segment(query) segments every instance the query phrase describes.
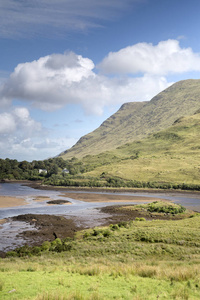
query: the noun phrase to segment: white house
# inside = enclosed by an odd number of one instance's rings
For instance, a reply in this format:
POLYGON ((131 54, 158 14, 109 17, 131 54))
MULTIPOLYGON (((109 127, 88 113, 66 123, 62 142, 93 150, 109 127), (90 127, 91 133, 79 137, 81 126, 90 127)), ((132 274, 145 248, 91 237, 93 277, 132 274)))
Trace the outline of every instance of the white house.
POLYGON ((45 169, 40 169, 38 170, 39 174, 43 173, 47 173, 47 170, 45 169))

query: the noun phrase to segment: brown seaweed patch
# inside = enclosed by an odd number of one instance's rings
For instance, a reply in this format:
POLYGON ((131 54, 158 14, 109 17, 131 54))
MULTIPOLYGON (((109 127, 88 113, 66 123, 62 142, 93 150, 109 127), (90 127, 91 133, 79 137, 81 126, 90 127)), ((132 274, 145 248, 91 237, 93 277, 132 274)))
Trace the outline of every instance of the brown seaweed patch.
POLYGON ((51 200, 47 202, 47 204, 56 205, 71 204, 71 202, 66 200, 51 200))

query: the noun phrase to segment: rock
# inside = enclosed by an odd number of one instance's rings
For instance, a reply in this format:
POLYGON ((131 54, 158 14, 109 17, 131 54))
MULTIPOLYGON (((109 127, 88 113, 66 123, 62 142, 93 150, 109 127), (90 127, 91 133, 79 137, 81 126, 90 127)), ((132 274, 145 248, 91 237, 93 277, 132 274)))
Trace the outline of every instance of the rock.
POLYGON ((9 293, 17 292, 16 291, 16 289, 13 289, 8 292, 9 293))

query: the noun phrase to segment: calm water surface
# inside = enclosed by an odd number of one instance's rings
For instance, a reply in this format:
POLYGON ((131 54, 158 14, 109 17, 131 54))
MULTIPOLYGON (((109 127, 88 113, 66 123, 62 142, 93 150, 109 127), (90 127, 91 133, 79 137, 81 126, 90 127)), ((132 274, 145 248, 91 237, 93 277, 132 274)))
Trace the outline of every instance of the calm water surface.
MULTIPOLYGON (((107 203, 109 202, 96 203, 80 201, 61 196, 62 191, 42 190, 32 188, 28 186, 16 183, 2 183, 0 186, 0 196, 10 196, 22 198, 26 199, 27 205, 10 208, 4 208, 0 209, 0 219, 8 218, 19 215, 31 213, 34 214, 44 214, 63 215, 68 218, 76 217, 77 222, 85 226, 97 226, 101 224, 101 219, 108 216, 95 209, 105 206, 112 205, 119 205, 122 203, 116 202, 107 203), (48 197, 53 200, 59 200, 61 199, 70 201, 72 205, 49 205, 44 201, 40 202, 33 200, 38 196, 48 197)), ((25 230, 33 229, 33 227, 23 222, 14 222, 10 220, 0 227, 0 251, 6 251, 15 247, 23 244, 24 242, 22 238, 16 237, 19 233, 25 230)), ((115 193, 115 195, 150 197, 171 200, 176 203, 182 204, 184 206, 200 212, 200 194, 184 193, 179 194, 175 193, 164 193, 156 194, 145 192, 141 193, 115 193)), ((65 195, 68 192, 64 191, 65 195)), ((100 194, 106 194, 105 192, 100 194)), ((133 200, 131 204, 134 204, 133 200)))

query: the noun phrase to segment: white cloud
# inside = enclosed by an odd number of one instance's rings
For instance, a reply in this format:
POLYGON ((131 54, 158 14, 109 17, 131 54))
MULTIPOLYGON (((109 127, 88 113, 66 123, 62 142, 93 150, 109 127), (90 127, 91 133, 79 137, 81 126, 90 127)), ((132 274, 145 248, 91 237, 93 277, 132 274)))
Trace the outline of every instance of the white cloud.
POLYGON ((34 138, 38 136, 41 136, 42 132, 42 128, 41 124, 35 121, 30 117, 28 109, 23 107, 18 107, 9 112, 4 112, 0 114, 0 152, 2 157, 4 157, 11 153, 17 149, 22 148, 22 144, 24 149, 29 148, 29 152, 30 150, 31 141, 30 137, 34 138))
POLYGON ((4 134, 13 133, 16 128, 16 126, 14 118, 11 114, 7 113, 4 113, 0 114, 0 134, 4 134))
POLYGON ((102 114, 104 107, 109 105, 120 104, 130 101, 139 101, 148 100, 171 84, 167 80, 166 76, 172 73, 176 73, 200 70, 200 54, 193 52, 191 48, 182 49, 176 40, 161 41, 158 45, 154 46, 152 44, 142 43, 125 48, 115 53, 110 53, 102 62, 98 67, 106 73, 117 73, 116 76, 107 76, 102 73, 95 73, 94 69, 95 65, 91 59, 83 57, 72 52, 61 54, 54 54, 43 57, 35 61, 19 64, 7 80, 3 82, 0 88, 0 103, 5 104, 13 99, 22 100, 40 109, 47 111, 53 111, 61 108, 69 104, 74 104, 81 105, 87 114, 102 114), (136 77, 130 76, 130 73, 135 74, 136 77))
POLYGON ((30 116, 28 109, 24 107, 18 107, 9 112, 4 112, 0 114, 0 130, 1 136, 2 134, 5 139, 6 135, 9 139, 10 138, 9 134, 13 135, 14 132, 15 134, 15 139, 17 139, 19 135, 22 139, 27 139, 30 135, 34 136, 36 134, 37 136, 38 132, 42 132, 42 127, 40 123, 33 120, 30 116))
POLYGON ((96 76, 88 80, 84 80, 74 86, 72 90, 74 99, 78 99, 87 113, 91 114, 102 115, 104 106, 116 104, 123 104, 124 102, 149 100, 156 94, 170 85, 164 77, 160 77, 144 75, 143 77, 135 78, 109 78, 102 76, 96 76))
POLYGON ((73 53, 67 53, 63 54, 55 54, 40 58, 39 60, 27 63, 19 64, 6 82, 1 86, 0 93, 2 99, 7 98, 9 102, 10 99, 17 98, 34 103, 35 106, 45 110, 52 110, 60 108, 67 103, 75 101, 72 95, 73 84, 86 78, 95 76, 92 70, 94 66, 93 62, 89 59, 73 53))
POLYGON ((4 37, 15 38, 28 37, 38 35, 48 35, 49 37, 53 37, 58 34, 62 35, 67 33, 70 31, 83 31, 94 27, 101 26, 102 20, 111 20, 121 13, 123 11, 139 1, 137 0, 90 0, 44 0, 36 1, 28 0, 24 1, 6 0, 0 0, 0 36, 4 37))
POLYGON ((52 111, 60 108, 70 103, 75 103, 81 105, 84 109, 86 113, 101 114, 105 105, 114 104, 120 104, 129 101, 137 101, 148 100, 157 93, 169 85, 166 80, 161 77, 151 77, 146 75, 139 78, 132 78, 126 77, 121 79, 117 78, 109 78, 105 76, 96 74, 93 70, 95 66, 93 62, 88 58, 84 58, 80 55, 71 52, 63 54, 53 54, 45 57, 41 57, 39 60, 27 63, 19 64, 15 69, 8 80, 4 82, 0 89, 0 99, 18 99, 28 102, 38 108, 48 111, 52 111))
POLYGON ((103 60, 99 65, 99 68, 105 73, 109 74, 116 73, 120 74, 124 73, 125 74, 130 73, 128 74, 146 73, 156 75, 167 75, 170 73, 179 73, 193 71, 200 71, 200 53, 194 53, 191 48, 181 48, 177 40, 168 40, 166 41, 161 41, 155 46, 151 44, 145 43, 139 43, 122 49, 117 52, 110 52, 103 60))

